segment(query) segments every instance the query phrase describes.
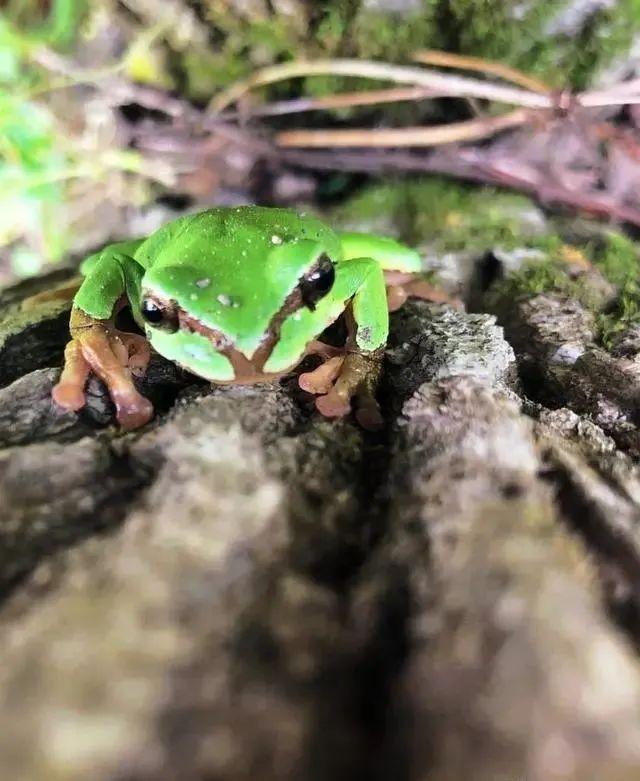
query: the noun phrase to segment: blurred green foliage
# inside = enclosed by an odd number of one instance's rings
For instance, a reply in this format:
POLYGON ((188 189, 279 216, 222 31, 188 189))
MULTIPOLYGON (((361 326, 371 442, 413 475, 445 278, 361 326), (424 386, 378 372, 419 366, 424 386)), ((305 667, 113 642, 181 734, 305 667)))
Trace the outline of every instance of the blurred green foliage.
MULTIPOLYGON (((105 223, 100 206, 138 207, 153 197, 152 175, 132 150, 117 147, 115 111, 99 92, 83 84, 85 68, 116 73, 128 80, 174 90, 188 99, 206 103, 217 90, 260 67, 297 58, 368 57, 403 63, 418 48, 435 48, 500 60, 538 75, 553 86, 585 86, 613 57, 627 49, 640 23, 640 0, 623 0, 600 7, 577 32, 568 31, 562 18, 571 0, 532 0, 518 4, 507 0, 406 0, 400 12, 396 1, 331 0, 321 3, 297 0, 0 0, 0 279, 3 259, 9 258, 20 275, 38 270, 41 262, 63 258, 87 226, 76 224, 75 212, 93 200, 96 216, 89 214, 94 223, 105 223), (41 47, 64 54, 78 72, 64 77, 44 67, 36 55, 41 47), (95 129, 99 122, 109 127, 100 139, 95 129)), ((506 244, 517 241, 512 228, 500 215, 488 219, 479 205, 488 195, 484 190, 446 205, 439 201, 440 187, 417 189, 409 203, 431 202, 433 218, 420 225, 416 238, 434 230, 440 213, 461 221, 461 231, 451 231, 448 222, 438 232, 443 247, 451 249, 452 235, 464 236, 464 242, 480 243, 489 231, 506 244)), ((362 81, 320 76, 275 84, 265 89, 265 99, 329 93, 363 85, 362 81)), ((389 122, 416 119, 413 105, 384 106, 374 118, 389 122)), ((407 222, 406 193, 400 198, 388 193, 376 208, 396 213, 407 222)), ((99 242, 124 229, 122 217, 113 211, 114 224, 92 234, 88 242, 99 242)), ((299 121, 327 123, 326 115, 308 115, 299 121)), ((341 110, 338 120, 349 123, 355 110, 341 110)), ((172 181, 171 171, 161 181, 161 187, 172 181)), ((157 170, 162 163, 157 157, 150 166, 157 170)))
POLYGON ((0 21, 0 246, 13 245, 11 254, 17 274, 22 274, 38 270, 42 256, 55 260, 62 256, 66 246, 64 232, 56 218, 60 203, 63 199, 62 184, 71 161, 61 146, 54 116, 45 104, 37 102, 33 97, 49 87, 50 75, 33 65, 31 55, 36 47, 44 45, 63 50, 72 44, 84 14, 85 6, 83 0, 54 0, 43 18, 43 3, 24 0, 10 0, 3 9, 0 21), (31 245, 23 241, 26 235, 32 237, 31 245))
POLYGON ((640 253, 636 244, 626 237, 612 231, 607 236, 606 241, 596 254, 596 262, 607 278, 617 286, 618 294, 611 308, 599 315, 599 325, 601 340, 606 347, 611 347, 617 336, 631 326, 640 325, 640 283, 638 279, 638 270, 640 263, 640 253))

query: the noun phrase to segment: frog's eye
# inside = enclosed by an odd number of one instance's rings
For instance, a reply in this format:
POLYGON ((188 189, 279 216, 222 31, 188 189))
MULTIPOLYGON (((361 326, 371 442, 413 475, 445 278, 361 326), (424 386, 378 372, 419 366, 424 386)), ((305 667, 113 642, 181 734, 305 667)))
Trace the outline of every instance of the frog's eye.
POLYGON ((160 328, 169 332, 174 332, 178 330, 179 324, 178 315, 174 306, 161 304, 157 301, 151 298, 143 298, 141 306, 141 315, 148 324, 156 328, 160 328))
POLYGON ((314 312, 317 302, 330 292, 335 280, 335 271, 334 264, 327 255, 322 254, 314 266, 300 281, 300 288, 304 305, 314 312))

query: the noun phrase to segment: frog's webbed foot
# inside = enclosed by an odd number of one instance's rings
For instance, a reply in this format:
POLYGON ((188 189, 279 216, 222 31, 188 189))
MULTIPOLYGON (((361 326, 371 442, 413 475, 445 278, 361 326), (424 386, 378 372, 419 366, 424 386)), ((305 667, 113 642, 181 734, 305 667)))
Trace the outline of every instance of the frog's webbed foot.
POLYGON ((116 408, 116 417, 122 428, 129 430, 143 425, 151 419, 153 412, 152 404, 137 391, 130 374, 144 374, 150 358, 149 344, 142 336, 117 331, 111 321, 93 319, 75 307, 72 311, 70 329, 72 338, 65 350, 65 364, 59 381, 52 391, 53 400, 64 409, 77 410, 85 406, 86 400, 84 388, 89 374, 93 372, 105 383, 116 408))
POLYGON ((462 301, 450 295, 440 288, 432 284, 419 275, 389 271, 384 273, 387 287, 387 300, 389 312, 393 312, 401 308, 408 298, 417 298, 434 303, 448 304, 458 309, 462 307, 462 301))
POLYGON ((329 348, 334 352, 315 370, 300 375, 299 384, 302 389, 320 396, 316 401, 316 407, 323 416, 331 418, 343 417, 350 414, 353 400, 355 406, 355 415, 362 428, 373 430, 378 429, 384 424, 378 403, 375 398, 375 392, 381 371, 382 359, 382 352, 367 354, 329 348))

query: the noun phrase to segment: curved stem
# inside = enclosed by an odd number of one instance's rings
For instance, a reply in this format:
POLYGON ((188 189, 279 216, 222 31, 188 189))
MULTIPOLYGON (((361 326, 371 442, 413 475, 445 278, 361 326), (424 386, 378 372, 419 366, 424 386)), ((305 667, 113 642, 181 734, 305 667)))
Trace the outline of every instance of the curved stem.
POLYGON ((209 110, 215 112, 221 111, 254 87, 262 86, 287 79, 315 75, 339 75, 373 79, 430 88, 436 90, 443 95, 451 96, 483 98, 530 108, 552 108, 553 97, 508 86, 492 84, 483 80, 444 74, 423 68, 394 65, 377 61, 349 59, 329 59, 310 62, 298 61, 266 67, 257 71, 246 79, 237 82, 217 95, 210 103, 209 110))

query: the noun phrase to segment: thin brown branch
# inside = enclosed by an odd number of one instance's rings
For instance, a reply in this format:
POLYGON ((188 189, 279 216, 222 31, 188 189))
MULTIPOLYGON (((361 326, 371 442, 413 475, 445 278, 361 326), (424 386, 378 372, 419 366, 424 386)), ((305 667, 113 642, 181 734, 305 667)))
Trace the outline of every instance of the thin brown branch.
POLYGON ((493 75, 529 90, 543 94, 548 94, 552 91, 550 87, 540 80, 526 74, 519 70, 498 62, 486 60, 482 58, 459 55, 437 50, 424 50, 413 53, 411 59, 422 64, 431 65, 448 68, 456 68, 471 71, 480 72, 493 75))
POLYGON ((277 116, 321 110, 328 110, 406 101, 412 101, 440 97, 441 93, 427 87, 406 87, 343 93, 315 98, 301 98, 276 102, 231 112, 225 112, 221 115, 221 119, 228 120, 251 117, 258 117, 277 116))
POLYGON ((364 130, 358 129, 336 130, 323 129, 317 130, 296 130, 279 133, 276 137, 276 143, 282 147, 420 147, 435 146, 464 141, 475 140, 489 137, 502 130, 523 125, 531 118, 530 112, 522 109, 517 110, 495 117, 486 117, 461 122, 430 127, 419 127, 364 130))
MULTIPOLYGON (((326 109, 447 95, 471 99, 486 99, 522 106, 510 112, 453 124, 413 128, 294 131, 277 135, 278 146, 265 137, 226 121, 218 114, 202 112, 186 101, 149 87, 130 83, 115 70, 89 71, 47 49, 37 49, 32 54, 41 65, 75 83, 90 83, 112 104, 133 101, 170 115, 172 132, 158 148, 162 154, 184 155, 209 153, 207 138, 248 151, 255 158, 315 170, 347 170, 373 173, 407 171, 441 174, 515 189, 538 198, 541 202, 558 204, 640 227, 640 210, 613 195, 590 188, 570 188, 546 169, 495 155, 495 145, 459 146, 463 142, 485 139, 503 130, 520 127, 539 116, 550 118, 549 109, 562 108, 564 112, 556 115, 557 122, 571 122, 574 108, 640 103, 640 78, 573 96, 567 92, 560 97, 496 84, 487 81, 444 74, 424 69, 357 60, 329 60, 310 63, 295 62, 264 69, 217 96, 212 106, 224 106, 242 96, 250 88, 284 79, 322 73, 391 81, 404 86, 276 103, 251 110, 264 116, 311 110, 326 109), (432 151, 421 153, 401 150, 401 146, 439 146, 432 151), (343 147, 335 150, 313 151, 326 146, 343 147), (359 152, 356 147, 370 147, 359 152)), ((507 72, 483 67, 485 71, 506 79, 507 72)), ((454 65, 451 57, 442 53, 440 64, 454 65)), ((457 59, 456 68, 470 65, 457 59)), ((137 148, 149 151, 143 142, 137 148)))

